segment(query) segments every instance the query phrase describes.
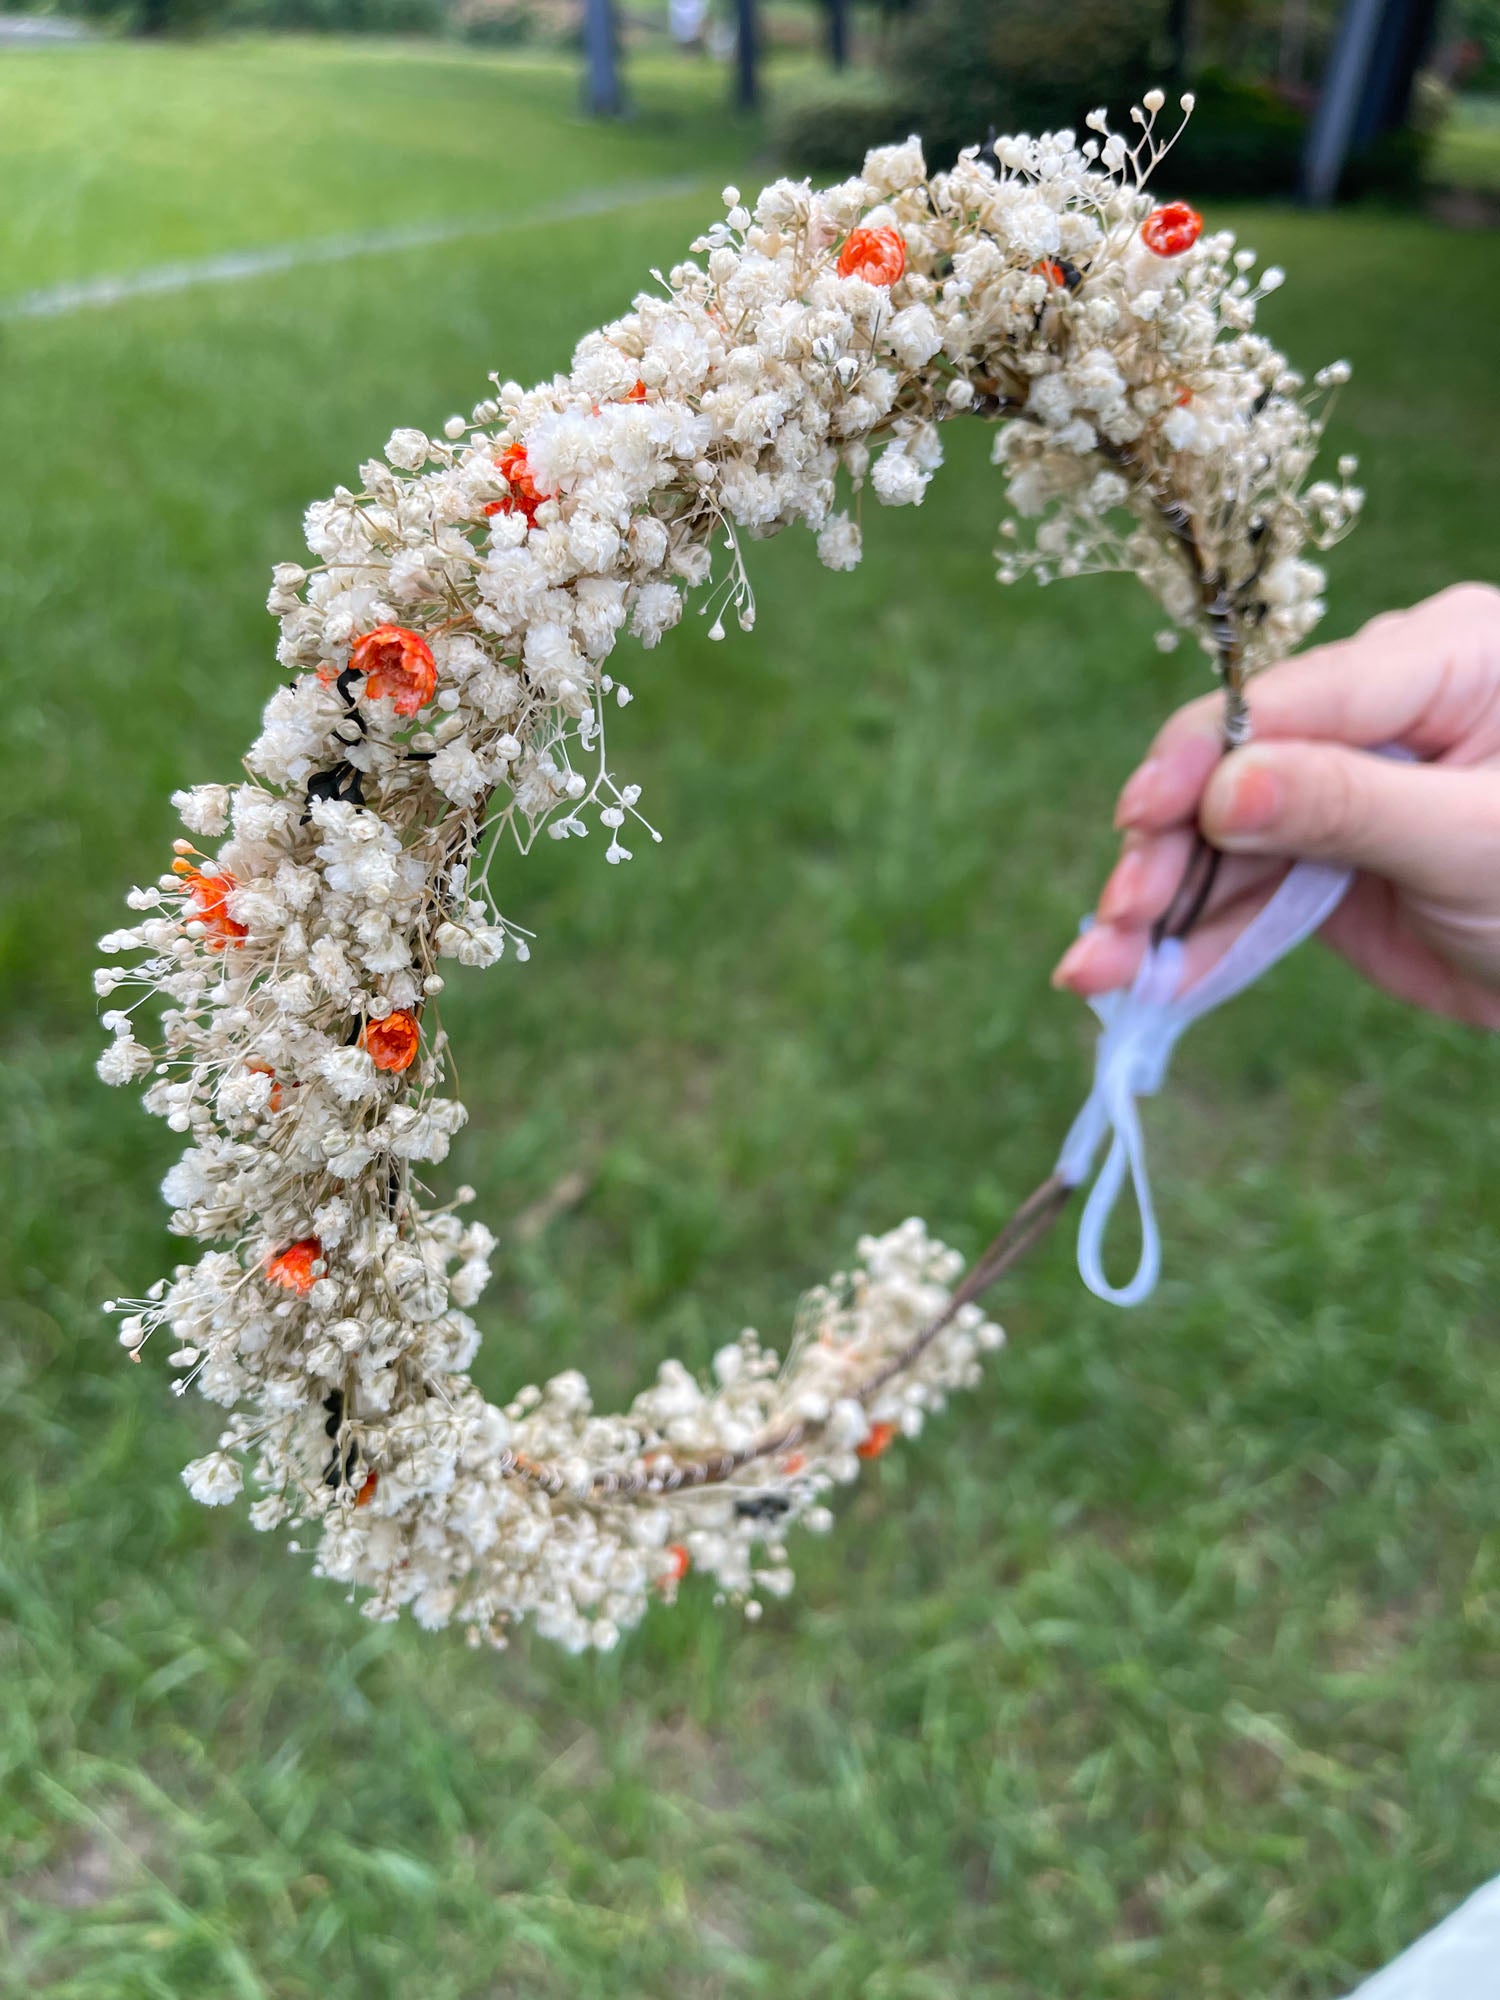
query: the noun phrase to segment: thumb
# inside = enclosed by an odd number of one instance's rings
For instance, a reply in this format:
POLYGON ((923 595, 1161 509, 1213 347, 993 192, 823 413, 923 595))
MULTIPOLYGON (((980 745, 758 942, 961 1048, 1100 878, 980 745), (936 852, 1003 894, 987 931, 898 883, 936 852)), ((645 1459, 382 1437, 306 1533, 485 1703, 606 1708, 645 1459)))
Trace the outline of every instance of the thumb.
POLYGON ((1227 852, 1322 860, 1380 875, 1413 894, 1461 907, 1493 904, 1500 879, 1500 781, 1493 770, 1403 763, 1333 743, 1267 739, 1228 754, 1212 774, 1201 802, 1200 822, 1207 838, 1227 852))

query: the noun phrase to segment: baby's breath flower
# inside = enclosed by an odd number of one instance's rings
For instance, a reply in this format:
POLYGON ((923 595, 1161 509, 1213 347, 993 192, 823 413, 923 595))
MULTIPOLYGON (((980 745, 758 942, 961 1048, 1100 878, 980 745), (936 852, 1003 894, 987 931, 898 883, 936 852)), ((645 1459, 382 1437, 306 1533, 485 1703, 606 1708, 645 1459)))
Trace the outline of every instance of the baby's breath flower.
POLYGON ((184 1468, 182 1478, 193 1498, 206 1505, 215 1506, 228 1504, 241 1492, 243 1483, 240 1463, 226 1451, 218 1451, 191 1462, 184 1468))

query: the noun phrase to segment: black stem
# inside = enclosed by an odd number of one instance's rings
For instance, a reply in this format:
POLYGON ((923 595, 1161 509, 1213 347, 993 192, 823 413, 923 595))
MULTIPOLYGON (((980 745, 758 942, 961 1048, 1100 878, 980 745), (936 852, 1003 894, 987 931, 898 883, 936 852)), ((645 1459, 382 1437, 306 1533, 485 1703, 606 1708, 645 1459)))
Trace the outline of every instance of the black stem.
POLYGON ((1184 939, 1201 918, 1213 889, 1223 856, 1221 851, 1211 845, 1201 833, 1197 833, 1186 867, 1168 906, 1151 930, 1151 943, 1157 947, 1165 938, 1184 939))

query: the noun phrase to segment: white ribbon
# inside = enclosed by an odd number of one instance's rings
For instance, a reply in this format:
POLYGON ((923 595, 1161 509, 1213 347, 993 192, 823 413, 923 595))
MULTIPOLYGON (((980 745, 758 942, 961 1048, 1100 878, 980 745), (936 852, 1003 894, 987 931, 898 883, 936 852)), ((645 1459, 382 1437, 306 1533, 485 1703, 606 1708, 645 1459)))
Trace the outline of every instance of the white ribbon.
POLYGON ((1160 1271, 1160 1244, 1151 1198, 1137 1099, 1160 1090, 1177 1040, 1192 1022, 1245 989, 1328 920, 1352 881, 1352 871, 1306 861, 1295 864, 1273 896, 1213 967, 1182 992, 1177 991, 1185 949, 1179 940, 1167 939, 1150 949, 1133 985, 1093 999, 1089 1003, 1103 1025, 1097 1046, 1093 1089, 1067 1136, 1054 1171, 1065 1184, 1076 1187, 1086 1179, 1105 1135, 1113 1134, 1106 1161, 1088 1196, 1078 1231, 1078 1266, 1085 1285, 1101 1299, 1122 1306, 1135 1306, 1151 1295, 1160 1271), (1128 1167, 1140 1214, 1141 1248, 1137 1270, 1126 1286, 1113 1287, 1103 1273, 1102 1242, 1128 1167))

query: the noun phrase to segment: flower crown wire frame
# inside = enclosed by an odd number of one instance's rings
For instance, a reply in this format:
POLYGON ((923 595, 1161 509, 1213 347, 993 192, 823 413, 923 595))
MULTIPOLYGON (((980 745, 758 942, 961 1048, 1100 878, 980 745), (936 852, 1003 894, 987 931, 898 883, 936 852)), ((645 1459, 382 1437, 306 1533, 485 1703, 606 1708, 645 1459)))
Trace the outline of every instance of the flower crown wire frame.
POLYGON ((179 1379, 230 1412, 215 1448, 184 1471, 195 1499, 223 1505, 254 1480, 253 1524, 315 1532, 317 1565, 381 1620, 400 1612, 498 1644, 521 1616, 569 1648, 606 1647, 695 1567, 750 1616, 790 1587, 786 1531, 830 1526, 826 1495, 978 1376, 981 1356, 1003 1339, 976 1299, 1051 1223, 1066 1191, 1044 1182, 970 1272, 916 1220, 859 1243, 857 1265, 805 1299, 785 1362, 747 1331, 717 1352, 707 1381, 671 1359, 623 1414, 597 1414, 575 1370, 491 1407, 468 1378, 494 1237, 430 1195, 418 1169, 442 1160, 466 1113, 443 1089, 447 1040, 434 1019, 443 958, 480 966, 527 955, 526 933, 494 904, 489 877, 502 836, 580 838, 597 818, 617 865, 640 798, 607 764, 605 709, 630 697, 605 667, 622 630, 653 647, 700 589, 714 637, 755 615, 740 543, 802 521, 834 570, 858 563, 860 527, 836 502, 839 479, 889 505, 918 504, 941 457, 941 420, 967 412, 999 422, 993 454, 1007 481, 999 579, 1134 572, 1212 657, 1239 733, 1246 676, 1294 648, 1320 617, 1322 576, 1301 551, 1336 541, 1358 512, 1350 460, 1335 481, 1307 482, 1324 420, 1316 397, 1253 326, 1256 303, 1281 280, 1179 201, 1155 207, 1143 186, 1167 150, 1149 92, 1130 145, 1094 113, 1089 137, 996 140, 929 178, 917 141, 870 153, 861 175, 823 192, 780 180, 750 208, 726 188, 727 215, 629 313, 580 342, 571 372, 528 392, 507 381, 437 440, 409 428, 306 519, 314 567, 279 566, 270 598, 290 683, 272 695, 242 783, 177 793, 182 823, 216 852, 179 839, 173 872, 128 899, 141 920, 102 944, 145 961, 95 975, 101 996, 133 983, 163 1000, 161 1049, 143 1047, 123 1006, 107 1011, 106 1082, 151 1078, 144 1102, 191 1142, 163 1185, 175 1233, 220 1245, 118 1308, 131 1358, 164 1326, 179 1379))

